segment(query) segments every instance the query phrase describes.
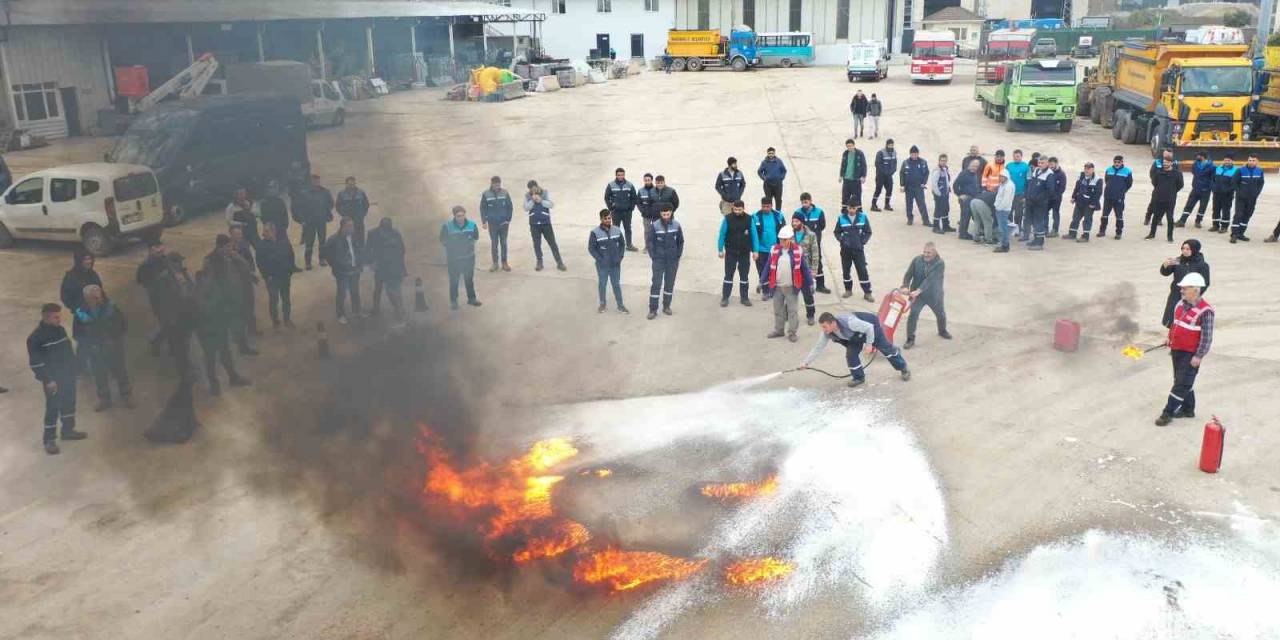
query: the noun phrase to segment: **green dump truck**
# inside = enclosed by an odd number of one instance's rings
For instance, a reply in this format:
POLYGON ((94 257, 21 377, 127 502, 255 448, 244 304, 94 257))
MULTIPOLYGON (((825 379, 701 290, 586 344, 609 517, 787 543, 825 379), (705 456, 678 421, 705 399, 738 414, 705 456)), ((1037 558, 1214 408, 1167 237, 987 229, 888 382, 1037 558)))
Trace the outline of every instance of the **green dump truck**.
POLYGON ((981 104, 984 115, 1004 124, 1007 131, 1014 131, 1021 122, 1054 122, 1063 133, 1071 130, 1077 102, 1076 66, 1073 61, 1058 59, 979 62, 975 82, 974 99, 981 104))

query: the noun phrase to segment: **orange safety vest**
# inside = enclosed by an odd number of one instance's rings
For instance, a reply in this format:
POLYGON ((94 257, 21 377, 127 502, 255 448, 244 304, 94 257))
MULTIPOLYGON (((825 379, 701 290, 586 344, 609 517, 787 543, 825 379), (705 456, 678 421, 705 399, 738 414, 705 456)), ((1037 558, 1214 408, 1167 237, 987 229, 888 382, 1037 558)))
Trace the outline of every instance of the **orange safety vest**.
POLYGON ((998 190, 999 184, 999 178, 1006 165, 1004 163, 998 164, 994 162, 987 164, 984 169, 981 180, 983 188, 988 191, 994 192, 998 190))

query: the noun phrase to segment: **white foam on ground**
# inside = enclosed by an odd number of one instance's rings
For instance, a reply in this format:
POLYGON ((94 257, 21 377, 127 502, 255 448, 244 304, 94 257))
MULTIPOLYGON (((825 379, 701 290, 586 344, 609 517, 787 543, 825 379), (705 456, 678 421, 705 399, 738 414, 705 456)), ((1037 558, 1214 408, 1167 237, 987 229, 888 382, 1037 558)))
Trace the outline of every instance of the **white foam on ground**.
MULTIPOLYGON (((829 402, 807 391, 742 392, 777 374, 728 384, 700 393, 600 402, 569 407, 546 435, 571 435, 588 444, 593 457, 625 461, 628 456, 664 450, 685 441, 708 438, 744 446, 736 458, 722 461, 721 466, 751 469, 762 449, 779 453, 772 462, 778 470, 778 492, 752 501, 734 511, 709 534, 699 557, 724 560, 763 554, 779 556, 797 565, 790 577, 760 592, 761 605, 767 615, 784 615, 817 594, 845 593, 865 605, 881 610, 921 592, 930 584, 936 562, 947 541, 945 504, 938 484, 915 438, 880 405, 866 399, 829 402)), ((662 588, 647 600, 613 633, 620 640, 652 638, 685 613, 719 599, 725 592, 716 576, 707 576, 662 588)), ((636 495, 636 501, 652 500, 653 496, 636 495)))
POLYGON ((1255 519, 1247 531, 1236 531, 1237 536, 1217 537, 1196 536, 1176 543, 1146 537, 1090 531, 1076 538, 1039 546, 988 578, 930 600, 926 606, 898 620, 875 639, 880 640, 943 638, 1069 640, 1124 639, 1162 640, 1187 639, 1280 639, 1280 541, 1274 526, 1264 535, 1256 535, 1255 519))

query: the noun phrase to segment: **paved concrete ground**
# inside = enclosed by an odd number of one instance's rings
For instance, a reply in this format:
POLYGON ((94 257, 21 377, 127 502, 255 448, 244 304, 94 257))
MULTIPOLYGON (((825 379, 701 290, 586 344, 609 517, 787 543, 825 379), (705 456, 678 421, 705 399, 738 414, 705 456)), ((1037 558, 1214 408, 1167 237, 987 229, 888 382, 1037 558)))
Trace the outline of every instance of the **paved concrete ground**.
MULTIPOLYGON (((796 365, 817 333, 803 327, 801 345, 763 339, 772 322, 766 306, 718 308, 721 267, 713 246, 720 218, 711 184, 726 155, 737 155, 748 175, 771 144, 788 165, 786 211, 808 190, 834 216, 839 155, 851 126, 846 104, 854 87, 877 92, 885 100, 884 134, 905 148, 918 143, 931 162, 941 151, 960 158, 970 145, 1057 154, 1074 178, 1080 164, 1125 153, 1141 177, 1150 161, 1145 148, 1121 146, 1104 130, 1079 120, 1072 133, 1012 132, 982 117, 964 77, 950 86, 913 86, 897 75, 880 84, 848 85, 838 69, 652 75, 501 104, 455 104, 427 90, 356 105, 346 127, 311 134, 312 161, 328 185, 357 174, 375 202, 372 218, 391 215, 410 240, 410 271, 428 280, 425 347, 403 350, 384 321, 335 329, 336 361, 316 361, 311 321, 331 319, 331 278, 319 271, 295 279, 299 332, 264 336, 262 355, 243 364, 255 387, 198 400, 204 427, 189 446, 156 449, 140 438, 172 381, 141 347, 131 353, 140 408, 94 416, 90 387, 81 385, 82 426, 93 436, 51 460, 38 451, 40 396, 26 369, 21 343, 70 261, 68 247, 25 244, 2 253, 0 381, 10 387, 0 431, 0 637, 296 637, 602 637, 642 602, 642 596, 592 598, 563 587, 563 571, 530 569, 492 575, 442 538, 417 534, 413 507, 393 498, 411 474, 410 415, 428 420, 485 459, 512 454, 549 426, 539 407, 585 400, 684 392, 796 365), (665 174, 681 195, 680 218, 688 237, 672 318, 643 319, 649 266, 642 254, 629 254, 622 270, 631 316, 595 314, 595 275, 584 245, 614 167, 665 174), (556 228, 570 271, 533 272, 530 241, 518 221, 511 231, 513 274, 477 273, 482 309, 446 312, 435 234, 453 203, 472 207, 494 173, 514 190, 535 177, 556 196, 556 228), (372 424, 349 414, 367 407, 379 416, 372 424)), ((919 440, 946 497, 949 545, 941 560, 940 584, 961 584, 1039 543, 1093 528, 1164 533, 1220 525, 1193 512, 1228 512, 1237 501, 1265 519, 1280 515, 1274 387, 1280 350, 1272 338, 1280 321, 1272 280, 1280 253, 1259 241, 1275 223, 1279 196, 1272 189, 1260 201, 1250 244, 1231 246, 1220 236, 1179 230, 1177 238, 1201 237, 1215 277, 1208 297, 1219 310, 1216 340, 1197 387, 1202 418, 1217 413, 1229 429, 1225 472, 1210 477, 1195 470, 1203 419, 1153 427, 1170 381, 1168 360, 1158 352, 1135 364, 1119 356, 1123 336, 1108 335, 1113 318, 1131 308, 1146 345, 1161 341, 1159 319, 1168 284, 1156 268, 1177 246, 1144 239, 1133 221, 1125 238, 1080 245, 1050 239, 1047 252, 998 255, 948 236, 939 242, 947 269, 952 341, 936 339, 926 311, 917 347, 906 354, 916 377, 904 385, 877 362, 864 396, 886 400, 919 440), (1061 316, 1083 321, 1086 339, 1080 353, 1062 354, 1049 348, 1054 321, 1061 316)), ((747 598, 726 600, 672 631, 704 637, 850 637, 883 624, 833 594, 784 619, 764 618, 747 598)), ((907 262, 933 234, 904 224, 900 196, 896 213, 872 214, 871 273, 878 296, 897 283, 907 262)), ((143 252, 136 244, 98 263, 108 290, 130 313, 136 344, 152 324, 132 277, 143 252)), ((5 157, 16 172, 101 156, 103 142, 85 141, 5 157)), ((203 255, 222 222, 211 214, 167 233, 171 245, 194 259, 203 255)), ((833 380, 799 372, 768 384, 844 392, 833 380)), ((823 310, 870 309, 873 305, 820 295, 823 310)), ((1140 177, 1129 199, 1140 218, 1150 189, 1140 177)), ((667 549, 687 553, 702 546, 694 531, 667 549)), ((842 359, 831 349, 819 365, 838 370, 842 359)), ((758 200, 761 184, 752 178, 747 195, 758 200)), ((620 525, 633 532, 662 525, 620 525)))

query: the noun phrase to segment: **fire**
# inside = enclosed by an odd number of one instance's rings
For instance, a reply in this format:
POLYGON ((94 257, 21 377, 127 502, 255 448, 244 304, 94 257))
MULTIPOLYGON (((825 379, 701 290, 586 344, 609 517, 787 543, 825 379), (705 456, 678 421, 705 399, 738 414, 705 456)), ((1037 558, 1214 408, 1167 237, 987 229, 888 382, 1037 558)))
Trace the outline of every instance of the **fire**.
POLYGON ((700 491, 704 496, 721 500, 742 499, 774 494, 777 488, 777 475, 771 475, 758 482, 747 482, 708 484, 703 486, 700 491))
POLYGON ((792 572, 795 568, 791 563, 772 557, 762 557, 741 560, 729 565, 725 571, 725 580, 730 584, 742 586, 779 580, 792 572))
POLYGON ((564 479, 561 475, 542 475, 553 467, 577 455, 578 451, 568 439, 559 438, 535 442, 526 454, 497 467, 484 463, 464 469, 456 468, 434 435, 424 429, 417 445, 430 466, 423 487, 423 496, 443 501, 470 515, 486 515, 479 528, 491 550, 499 540, 520 539, 523 544, 512 553, 511 559, 518 562, 557 556, 588 541, 591 534, 582 524, 555 515, 551 497, 553 488, 564 479))
POLYGON ((585 469, 580 471, 578 475, 585 477, 593 476, 597 478, 605 478, 610 476, 614 473, 611 469, 605 468, 597 468, 593 469, 585 469))
POLYGON ((610 548, 590 554, 580 559, 575 566, 573 573, 576 581, 591 585, 606 585, 615 592, 629 590, 654 581, 683 579, 699 571, 707 564, 707 560, 692 560, 675 557, 652 551, 627 551, 610 548))
POLYGON ((1122 355, 1136 361, 1142 358, 1144 354, 1144 351, 1136 345, 1127 345, 1122 351, 1122 355))

